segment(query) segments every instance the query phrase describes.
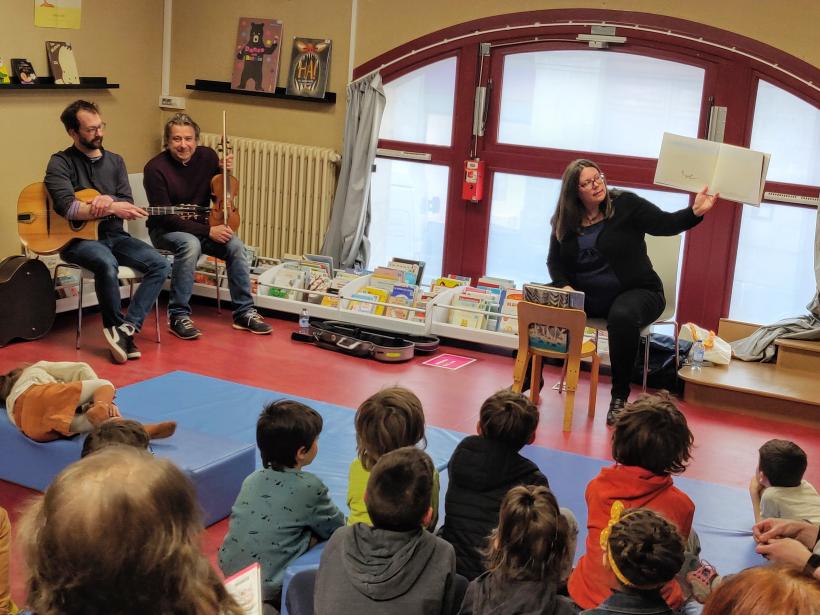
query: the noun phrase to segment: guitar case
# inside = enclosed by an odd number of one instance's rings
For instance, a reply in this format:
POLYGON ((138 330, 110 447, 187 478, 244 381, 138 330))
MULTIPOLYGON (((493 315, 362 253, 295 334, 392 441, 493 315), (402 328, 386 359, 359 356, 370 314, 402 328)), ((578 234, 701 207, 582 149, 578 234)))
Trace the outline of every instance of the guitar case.
POLYGON ((410 360, 416 354, 431 354, 439 348, 439 339, 434 336, 415 336, 369 327, 364 327, 340 321, 317 321, 311 320, 309 333, 294 332, 291 339, 315 344, 319 347, 363 358, 372 358, 378 361, 394 363, 410 360))
POLYGON ((56 301, 52 280, 48 269, 42 261, 17 255, 8 257, 0 261, 0 304, 2 311, 0 315, 0 347, 4 346, 14 339, 34 340, 43 337, 50 329, 54 323, 56 311, 56 301))

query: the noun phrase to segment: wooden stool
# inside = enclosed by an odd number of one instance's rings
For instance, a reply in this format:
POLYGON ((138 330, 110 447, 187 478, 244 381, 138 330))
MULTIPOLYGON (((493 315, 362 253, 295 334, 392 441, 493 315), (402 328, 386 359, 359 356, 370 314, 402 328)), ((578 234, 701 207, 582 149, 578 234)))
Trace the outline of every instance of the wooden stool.
POLYGON ((584 341, 584 332, 586 324, 586 316, 583 310, 554 307, 522 301, 517 304, 519 336, 519 348, 514 370, 513 391, 521 393, 528 366, 532 365, 530 395, 532 403, 538 403, 540 393, 538 383, 541 372, 542 357, 558 358, 564 360, 564 374, 562 378, 566 392, 563 426, 563 431, 571 431, 575 395, 580 371, 580 359, 590 357, 592 360, 588 413, 589 418, 594 418, 599 368, 599 359, 595 342, 591 340, 584 341), (530 325, 536 324, 563 328, 567 330, 567 348, 565 352, 535 348, 530 345, 529 332, 530 325))

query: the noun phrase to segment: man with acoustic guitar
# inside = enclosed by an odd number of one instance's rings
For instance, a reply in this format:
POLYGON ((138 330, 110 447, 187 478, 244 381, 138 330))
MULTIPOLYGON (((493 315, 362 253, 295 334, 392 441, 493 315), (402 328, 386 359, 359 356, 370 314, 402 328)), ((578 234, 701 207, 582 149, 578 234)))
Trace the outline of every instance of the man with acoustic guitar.
POLYGON ((155 301, 168 274, 170 266, 166 259, 147 243, 132 237, 124 229, 122 221, 148 217, 146 211, 134 205, 123 157, 104 149, 102 145, 105 127, 96 104, 79 99, 66 107, 60 118, 74 145, 51 156, 47 168, 44 182, 56 212, 71 221, 100 219, 97 240, 75 239, 59 252, 64 260, 94 272, 96 293, 102 314, 104 334, 115 364, 142 356, 133 339, 155 301), (142 281, 130 302, 126 314, 122 316, 118 268, 121 264, 143 273, 142 281), (89 201, 77 199, 75 193, 85 189, 94 189, 100 194, 89 201))
MULTIPOLYGON (((192 321, 190 304, 197 262, 202 252, 225 260, 230 294, 234 306, 232 327, 260 335, 270 334, 272 329, 255 309, 251 289, 249 266, 245 257, 244 245, 227 223, 211 224, 205 214, 193 218, 177 215, 168 215, 149 218, 148 225, 151 239, 155 246, 174 253, 168 314, 170 331, 183 340, 194 340, 202 334, 192 321)), ((165 124, 164 135, 165 150, 150 160, 144 167, 144 185, 149 202, 153 207, 184 204, 210 208, 212 193, 211 182, 213 177, 221 173, 221 162, 216 152, 209 147, 198 145, 200 128, 187 114, 177 113, 165 124)), ((232 156, 226 156, 227 169, 231 168, 232 156)))

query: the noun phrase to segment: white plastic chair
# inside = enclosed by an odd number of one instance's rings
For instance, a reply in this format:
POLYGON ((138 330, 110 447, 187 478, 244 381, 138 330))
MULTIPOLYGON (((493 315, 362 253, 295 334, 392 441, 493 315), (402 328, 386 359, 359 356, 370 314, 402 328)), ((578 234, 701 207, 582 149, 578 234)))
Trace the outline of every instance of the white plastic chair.
MULTIPOLYGON (((642 390, 646 392, 647 382, 650 344, 650 334, 653 327, 659 325, 671 325, 674 331, 676 372, 678 367, 678 327, 675 319, 677 302, 677 293, 680 252, 682 238, 680 234, 672 236, 646 236, 647 252, 654 268, 662 282, 667 306, 657 320, 646 327, 639 333, 645 340, 643 367, 642 390)), ((587 326, 596 329, 596 346, 598 341, 598 332, 607 329, 606 319, 598 318, 588 318, 587 326)))

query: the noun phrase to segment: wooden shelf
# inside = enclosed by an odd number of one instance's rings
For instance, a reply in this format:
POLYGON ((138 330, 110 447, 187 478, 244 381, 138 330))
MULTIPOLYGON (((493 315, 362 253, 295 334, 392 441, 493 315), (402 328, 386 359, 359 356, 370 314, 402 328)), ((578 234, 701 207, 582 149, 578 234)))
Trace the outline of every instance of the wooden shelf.
POLYGON ((185 87, 190 90, 247 96, 251 96, 278 99, 299 101, 324 104, 335 104, 336 100, 336 93, 332 92, 327 92, 323 98, 316 98, 292 95, 286 94, 286 89, 278 86, 274 92, 269 92, 249 90, 231 89, 230 82, 216 81, 196 79, 194 84, 189 84, 185 87))
POLYGON ((74 89, 118 89, 121 85, 113 83, 108 83, 106 77, 80 77, 80 84, 55 84, 52 77, 38 77, 34 84, 22 84, 18 83, 0 84, 0 90, 40 90, 47 89, 51 90, 74 89))

